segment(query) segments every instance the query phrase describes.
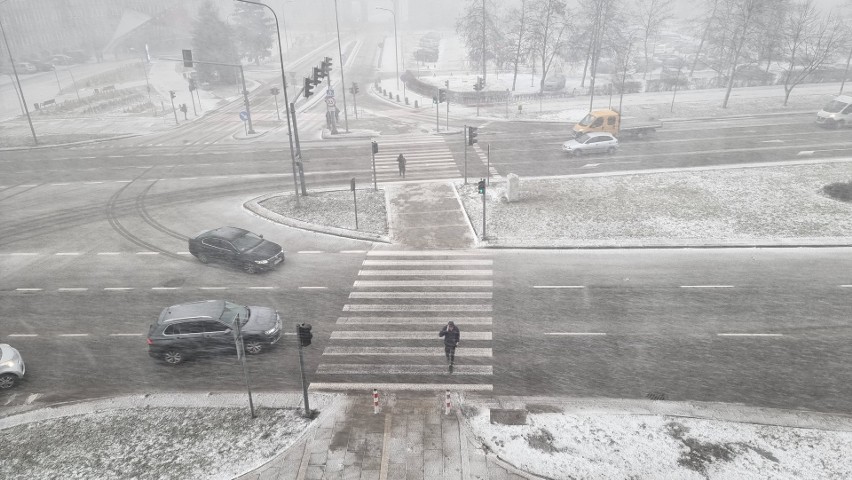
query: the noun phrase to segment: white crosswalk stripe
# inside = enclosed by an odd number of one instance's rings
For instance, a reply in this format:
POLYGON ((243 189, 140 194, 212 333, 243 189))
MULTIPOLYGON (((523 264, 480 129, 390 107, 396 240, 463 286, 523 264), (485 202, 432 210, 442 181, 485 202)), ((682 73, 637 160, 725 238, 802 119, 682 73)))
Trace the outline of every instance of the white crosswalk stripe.
POLYGON ((461 173, 451 151, 442 138, 427 138, 417 137, 407 141, 403 140, 391 141, 379 141, 379 152, 375 156, 376 181, 398 181, 404 179, 399 171, 398 157, 401 153, 406 159, 405 180, 452 178, 460 177, 461 173))
POLYGON ((315 375, 316 382, 311 385, 311 390, 371 390, 375 388, 387 390, 415 390, 492 391, 493 326, 492 309, 493 281, 481 278, 493 276, 493 261, 485 251, 419 251, 371 250, 364 261, 347 303, 341 307, 345 315, 338 318, 315 375), (455 351, 456 364, 449 370, 443 340, 437 332, 451 320, 461 329, 461 342, 455 351), (464 376, 466 384, 448 379, 457 375, 464 376))

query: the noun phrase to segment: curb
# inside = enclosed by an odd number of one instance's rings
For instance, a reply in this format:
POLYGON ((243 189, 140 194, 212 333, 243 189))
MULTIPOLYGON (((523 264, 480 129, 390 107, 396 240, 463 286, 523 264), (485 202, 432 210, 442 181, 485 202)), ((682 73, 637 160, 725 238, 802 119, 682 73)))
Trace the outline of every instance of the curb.
POLYGON ((115 136, 98 139, 85 140, 81 141, 58 144, 11 147, 4 147, 0 148, 0 151, 17 151, 63 147, 86 144, 99 143, 141 136, 143 134, 123 134, 115 136))
POLYGON ((359 240, 389 244, 392 243, 387 235, 383 235, 364 232, 360 232, 342 228, 314 224, 298 220, 275 213, 261 206, 260 202, 276 196, 287 195, 279 192, 262 195, 244 203, 243 207, 262 218, 287 226, 303 230, 359 240))

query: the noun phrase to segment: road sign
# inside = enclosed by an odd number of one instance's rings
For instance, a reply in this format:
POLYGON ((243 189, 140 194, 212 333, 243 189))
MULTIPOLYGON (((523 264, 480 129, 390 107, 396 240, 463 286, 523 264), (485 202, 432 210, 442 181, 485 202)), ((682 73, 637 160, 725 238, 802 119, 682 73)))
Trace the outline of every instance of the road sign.
POLYGON ((330 107, 335 106, 335 98, 333 97, 327 97, 325 101, 328 106, 330 107))
POLYGON ((247 121, 249 117, 247 112, 245 111, 241 111, 239 115, 240 119, 243 121, 247 121))
POLYGON ((326 91, 326 95, 329 97, 334 97, 334 90, 330 88, 329 87, 326 91))

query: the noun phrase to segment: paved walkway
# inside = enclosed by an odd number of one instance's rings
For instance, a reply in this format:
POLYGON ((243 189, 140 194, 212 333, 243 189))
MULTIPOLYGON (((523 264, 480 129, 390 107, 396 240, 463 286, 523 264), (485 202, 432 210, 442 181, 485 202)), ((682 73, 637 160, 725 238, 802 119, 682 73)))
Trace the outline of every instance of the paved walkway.
POLYGON ((476 238, 468 218, 454 189, 450 182, 430 182, 428 183, 400 183, 385 186, 388 198, 388 219, 391 242, 401 248, 416 249, 464 249, 473 248, 476 244, 476 238))
POLYGON ((422 393, 409 393, 389 396, 381 402, 381 413, 374 414, 369 395, 345 397, 337 408, 322 412, 316 424, 304 439, 260 469, 242 476, 240 480, 305 479, 323 479, 430 480, 434 479, 459 480, 478 479, 513 480, 538 478, 515 469, 492 456, 486 456, 466 437, 455 413, 445 415, 442 396, 422 393))

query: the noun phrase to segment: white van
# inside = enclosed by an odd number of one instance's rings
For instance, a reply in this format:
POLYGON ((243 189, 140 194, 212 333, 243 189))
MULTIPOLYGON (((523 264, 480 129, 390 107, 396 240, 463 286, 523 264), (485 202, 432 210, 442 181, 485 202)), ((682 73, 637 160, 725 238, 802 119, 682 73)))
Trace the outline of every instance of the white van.
POLYGON ((842 128, 848 125, 852 125, 852 96, 845 95, 841 95, 836 97, 817 113, 816 124, 831 128, 842 128))

